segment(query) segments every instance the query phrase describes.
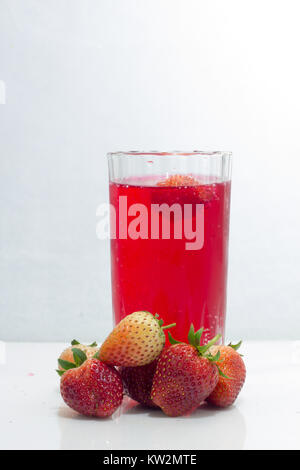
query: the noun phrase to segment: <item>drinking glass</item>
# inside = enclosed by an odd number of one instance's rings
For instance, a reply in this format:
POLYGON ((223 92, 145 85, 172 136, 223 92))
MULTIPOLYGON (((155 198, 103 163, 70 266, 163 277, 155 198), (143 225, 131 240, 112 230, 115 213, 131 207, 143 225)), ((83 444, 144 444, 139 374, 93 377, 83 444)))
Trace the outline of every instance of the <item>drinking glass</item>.
POLYGON ((111 271, 113 314, 115 324, 127 315, 135 311, 144 310, 160 316, 166 324, 177 322, 172 333, 177 340, 186 341, 191 322, 195 329, 204 328, 202 342, 206 342, 218 333, 224 338, 225 327, 229 223, 231 176, 231 152, 182 151, 166 152, 130 152, 108 153, 111 212, 111 271))

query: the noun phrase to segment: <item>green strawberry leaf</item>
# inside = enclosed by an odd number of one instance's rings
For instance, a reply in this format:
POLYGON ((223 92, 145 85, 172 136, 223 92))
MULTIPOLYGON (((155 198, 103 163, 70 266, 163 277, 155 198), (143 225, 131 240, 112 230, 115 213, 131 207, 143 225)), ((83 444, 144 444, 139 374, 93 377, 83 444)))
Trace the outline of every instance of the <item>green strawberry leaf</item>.
POLYGON ((75 363, 77 367, 81 365, 81 364, 87 360, 87 356, 86 356, 85 352, 78 348, 72 348, 73 355, 75 363))
POLYGON ((73 339, 75 340, 72 340, 71 345, 79 345, 80 344, 77 340, 73 339))
POLYGON ((188 341, 190 345, 191 343, 191 345, 196 347, 195 338, 195 333, 194 326, 195 325, 191 324, 188 335, 188 341))
POLYGON ((229 346, 235 350, 237 351, 240 347, 242 343, 242 340, 240 341, 236 344, 235 345, 231 343, 228 344, 228 346, 229 346))
POLYGON ((99 350, 94 354, 93 358, 100 359, 100 350, 99 350))
POLYGON ((93 343, 87 346, 92 347, 97 347, 97 345, 98 347, 97 342, 93 342, 93 343))
POLYGON ((200 344, 200 342, 204 329, 204 328, 200 328, 195 334, 195 344, 197 348, 200 344))
POLYGON ((218 351, 214 356, 210 353, 206 356, 210 361, 215 362, 219 361, 220 357, 220 351, 218 351))
POLYGON ((76 368, 76 364, 71 362, 60 359, 58 359, 58 362, 61 367, 65 370, 68 370, 72 368, 76 368))
POLYGON ((64 372, 66 371, 62 370, 57 369, 56 371, 60 377, 64 374, 64 372))
POLYGON ((170 344, 172 345, 179 344, 183 344, 179 341, 175 340, 172 336, 170 332, 168 332, 168 336, 170 344))
POLYGON ((222 377, 227 379, 232 380, 232 378, 225 375, 219 367, 218 365, 217 368, 220 376, 222 376, 222 377))

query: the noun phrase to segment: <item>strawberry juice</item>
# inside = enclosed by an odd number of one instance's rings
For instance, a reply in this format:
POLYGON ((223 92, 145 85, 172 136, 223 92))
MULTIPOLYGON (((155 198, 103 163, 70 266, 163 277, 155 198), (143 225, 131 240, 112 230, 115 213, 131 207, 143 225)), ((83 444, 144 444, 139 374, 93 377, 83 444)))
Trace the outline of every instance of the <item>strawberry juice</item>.
MULTIPOLYGON (((176 326, 172 331, 173 336, 179 340, 185 341, 191 322, 196 329, 202 327, 206 328, 201 342, 206 341, 219 333, 223 335, 225 322, 229 217, 230 195, 230 181, 220 182, 212 178, 204 183, 197 177, 176 176, 165 180, 161 178, 135 178, 110 183, 110 202, 115 207, 116 223, 115 238, 111 239, 112 297, 115 324, 127 315, 138 310, 147 310, 163 318, 165 324, 176 322, 176 326), (149 233, 147 239, 144 231, 142 237, 124 238, 124 226, 120 235, 119 219, 120 215, 120 196, 126 196, 126 208, 134 204, 141 204, 148 210, 147 223, 149 233), (181 239, 175 239, 174 232, 178 223, 184 225, 188 218, 194 229, 196 225, 196 204, 202 205, 204 215, 203 236, 203 246, 199 249, 186 249, 188 241, 184 233, 181 239), (170 226, 170 239, 162 239, 162 222, 164 215, 159 215, 160 228, 158 238, 151 238, 151 216, 154 204, 154 212, 160 204, 167 204, 169 207, 176 203, 182 210, 182 219, 178 221, 171 211, 169 220, 170 226), (188 215, 184 211, 185 204, 192 205, 193 209, 188 215)), ((122 224, 128 229, 131 221, 136 218, 127 214, 121 214, 122 224)))

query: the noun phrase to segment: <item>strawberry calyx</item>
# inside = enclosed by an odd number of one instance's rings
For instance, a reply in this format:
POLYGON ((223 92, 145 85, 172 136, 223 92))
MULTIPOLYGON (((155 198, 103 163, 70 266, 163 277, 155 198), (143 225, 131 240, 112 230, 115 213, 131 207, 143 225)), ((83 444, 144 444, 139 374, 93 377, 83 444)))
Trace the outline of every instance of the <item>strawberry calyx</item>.
POLYGON ((57 370, 57 372, 61 377, 65 371, 74 368, 80 367, 87 359, 85 352, 78 348, 72 348, 74 363, 72 362, 61 359, 58 359, 58 364, 65 370, 57 370))
MULTIPOLYGON (((203 327, 196 332, 192 323, 188 335, 188 343, 197 349, 199 356, 206 357, 211 361, 215 362, 218 361, 220 355, 219 351, 214 357, 209 351, 210 347, 214 345, 221 337, 220 333, 217 335, 207 343, 203 345, 200 345, 201 338, 204 331, 203 327)), ((169 340, 171 344, 178 344, 182 343, 173 338, 170 332, 168 332, 169 340)))
MULTIPOLYGON (((87 360, 87 356, 85 352, 78 348, 74 347, 70 350, 72 350, 74 362, 69 361, 62 359, 58 358, 58 362, 59 366, 64 370, 58 369, 56 369, 56 371, 60 377, 64 374, 64 372, 70 369, 79 367, 87 360)), ((81 343, 75 339, 71 340, 71 345, 74 346, 80 345, 81 343)), ((98 347, 97 342, 94 341, 94 342, 87 346, 90 347, 98 347)), ((94 357, 96 357, 97 352, 94 357)))
MULTIPOLYGON (((197 350, 199 356, 207 358, 211 362, 215 363, 218 370, 220 376, 228 378, 222 371, 219 367, 217 363, 223 362, 220 359, 220 350, 214 355, 210 352, 210 348, 222 337, 219 333, 207 343, 203 345, 200 345, 200 341, 205 328, 201 327, 199 330, 195 332, 194 326, 192 323, 188 335, 188 343, 192 346, 197 350)), ((168 332, 169 341, 171 345, 178 344, 185 344, 178 341, 173 338, 170 332, 168 332)))

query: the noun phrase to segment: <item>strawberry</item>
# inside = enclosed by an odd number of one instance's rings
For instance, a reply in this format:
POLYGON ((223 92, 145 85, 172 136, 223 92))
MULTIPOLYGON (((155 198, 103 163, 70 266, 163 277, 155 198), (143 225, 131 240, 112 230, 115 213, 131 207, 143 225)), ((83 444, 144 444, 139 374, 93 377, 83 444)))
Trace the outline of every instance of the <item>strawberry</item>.
POLYGON ((154 361, 150 363, 143 366, 131 367, 120 367, 119 371, 124 385, 125 392, 129 397, 143 405, 149 407, 157 408, 157 406, 151 399, 151 392, 153 379, 157 364, 157 358, 154 361))
POLYGON ((207 182, 201 182, 196 179, 193 176, 176 174, 170 176, 166 179, 158 182, 156 186, 167 187, 181 187, 179 188, 194 187, 194 194, 197 198, 202 200, 203 202, 207 202, 211 200, 215 195, 215 189, 214 184, 207 184, 207 182))
POLYGON ((97 358, 87 359, 82 365, 77 368, 73 368, 65 372, 61 378, 60 389, 62 397, 67 405, 79 413, 87 416, 106 417, 112 415, 116 409, 120 406, 123 396, 123 387, 121 378, 117 370, 101 362, 97 358))
POLYGON ((162 350, 165 344, 165 338, 164 329, 172 327, 176 325, 174 324, 162 327, 163 320, 158 320, 158 315, 153 316, 150 312, 144 311, 138 311, 126 316, 114 329, 101 346, 99 356, 100 360, 110 365, 132 367, 141 366, 149 363, 155 360, 162 350))
POLYGON ((166 179, 158 182, 157 186, 186 186, 195 186, 199 185, 199 182, 194 178, 188 175, 184 175, 176 174, 170 176, 166 179))
POLYGON ((217 364, 223 374, 219 378, 217 385, 208 398, 208 402, 219 407, 226 407, 232 405, 236 399, 245 381, 246 375, 246 370, 244 362, 241 356, 237 351, 241 344, 241 341, 236 345, 230 345, 213 346, 210 350, 211 354, 215 354, 220 353, 220 357, 217 364))
POLYGON ((61 376, 68 369, 77 367, 82 364, 84 360, 92 358, 96 354, 99 349, 96 342, 89 345, 84 345, 80 343, 76 340, 73 340, 70 347, 69 347, 62 352, 58 360, 58 367, 57 373, 61 376))
POLYGON ((151 392, 151 398, 155 404, 159 406, 166 415, 173 416, 178 416, 190 413, 200 405, 211 393, 216 386, 218 381, 218 368, 215 362, 219 357, 218 353, 215 357, 210 353, 209 349, 215 342, 219 340, 220 335, 218 335, 205 345, 200 346, 200 340, 203 332, 203 328, 196 332, 192 324, 188 336, 189 344, 176 342, 169 333, 169 338, 171 346, 163 351, 159 357, 151 392))

